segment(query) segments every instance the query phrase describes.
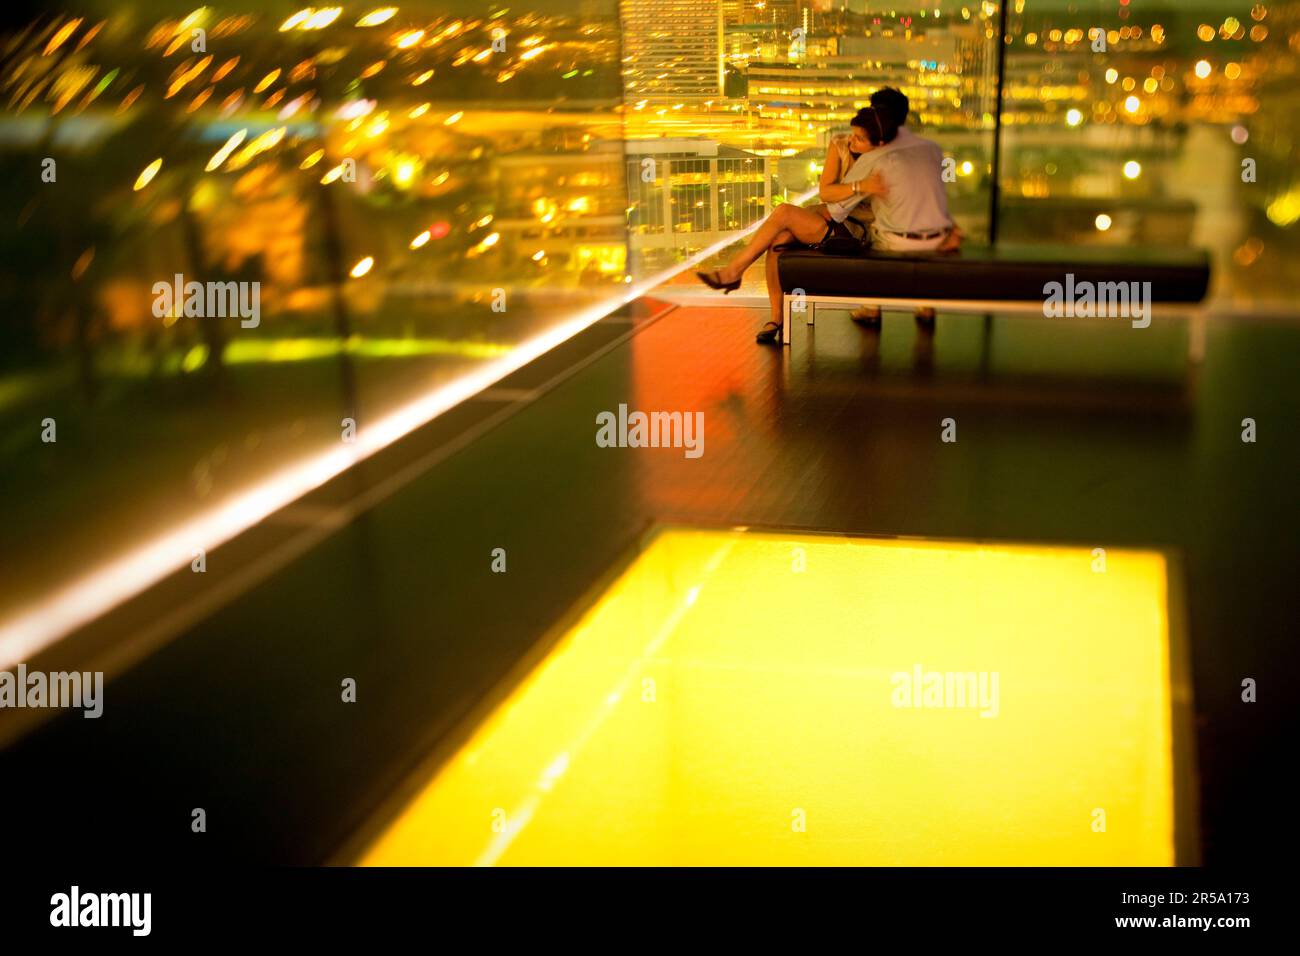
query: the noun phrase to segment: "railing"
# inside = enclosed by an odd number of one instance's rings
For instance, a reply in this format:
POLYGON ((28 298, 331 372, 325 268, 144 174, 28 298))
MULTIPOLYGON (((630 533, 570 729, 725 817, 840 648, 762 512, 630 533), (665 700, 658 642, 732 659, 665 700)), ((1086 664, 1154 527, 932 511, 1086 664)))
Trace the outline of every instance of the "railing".
POLYGON ((773 190, 772 162, 766 156, 673 158, 649 156, 630 158, 627 163, 629 245, 634 253, 650 250, 675 250, 686 254, 741 232, 764 218, 771 209, 773 190))

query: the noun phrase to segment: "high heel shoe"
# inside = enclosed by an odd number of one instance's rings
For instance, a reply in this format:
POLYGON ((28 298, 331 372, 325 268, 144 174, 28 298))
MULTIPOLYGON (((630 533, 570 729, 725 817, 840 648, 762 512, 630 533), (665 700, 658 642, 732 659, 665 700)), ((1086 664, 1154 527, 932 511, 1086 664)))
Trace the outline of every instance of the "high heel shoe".
POLYGON ((719 272, 715 270, 712 274, 696 270, 695 274, 702 282, 711 288, 716 290, 720 290, 727 294, 739 288, 742 280, 738 279, 730 283, 721 283, 719 272))

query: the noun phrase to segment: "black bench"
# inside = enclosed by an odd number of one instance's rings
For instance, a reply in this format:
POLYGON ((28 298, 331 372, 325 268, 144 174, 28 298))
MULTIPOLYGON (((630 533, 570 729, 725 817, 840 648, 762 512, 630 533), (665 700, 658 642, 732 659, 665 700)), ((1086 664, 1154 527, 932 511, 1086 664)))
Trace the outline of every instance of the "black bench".
POLYGON ((1157 250, 1093 246, 1006 245, 965 247, 957 254, 872 250, 864 254, 832 255, 810 248, 790 248, 779 253, 778 272, 784 296, 783 342, 789 344, 792 314, 806 312, 809 326, 814 323, 816 304, 865 305, 911 310, 922 307, 964 312, 1044 312, 1048 283, 1060 283, 1062 306, 1068 290, 1091 288, 1115 296, 1118 283, 1138 283, 1138 291, 1148 282, 1151 303, 1176 304, 1194 316, 1188 347, 1193 362, 1201 359, 1204 346, 1203 313, 1193 307, 1205 298, 1210 276, 1209 255, 1198 249, 1157 250))

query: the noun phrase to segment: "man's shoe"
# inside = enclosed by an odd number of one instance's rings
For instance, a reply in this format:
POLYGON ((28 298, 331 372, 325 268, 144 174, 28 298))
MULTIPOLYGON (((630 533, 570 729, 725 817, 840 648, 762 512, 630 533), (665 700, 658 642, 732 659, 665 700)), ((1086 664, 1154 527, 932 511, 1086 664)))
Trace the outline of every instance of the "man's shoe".
POLYGON ((879 307, 865 306, 854 310, 849 314, 852 321, 862 327, 870 329, 879 329, 881 325, 881 311, 879 307))

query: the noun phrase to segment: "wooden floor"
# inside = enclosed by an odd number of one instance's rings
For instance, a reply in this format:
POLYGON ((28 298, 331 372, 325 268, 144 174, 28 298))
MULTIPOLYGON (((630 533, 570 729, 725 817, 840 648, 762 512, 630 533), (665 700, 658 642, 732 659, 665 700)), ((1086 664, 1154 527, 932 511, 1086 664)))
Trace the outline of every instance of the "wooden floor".
MULTIPOLYGON (((146 859, 312 863, 331 858, 482 700, 655 523, 1162 548, 1181 554, 1187 587, 1205 861, 1248 864, 1268 852, 1268 826, 1260 813, 1283 711, 1269 692, 1295 662, 1294 582, 1300 526, 1297 508, 1300 327, 1280 323, 1212 321, 1204 366, 1187 369, 1184 325, 1157 320, 1148 330, 940 314, 934 335, 919 334, 908 317, 887 316, 882 333, 864 333, 840 313, 821 311, 815 330, 798 325, 788 350, 754 345, 767 309, 690 306, 667 311, 647 307, 595 328, 303 502, 281 529, 324 523, 315 538, 198 612, 173 615, 179 598, 160 588, 102 626, 100 641, 121 638, 165 617, 175 620, 106 690, 114 721, 55 720, 0 755, 5 779, 38 782, 46 798, 33 808, 26 786, 3 788, 8 820, 25 819, 16 850, 89 854, 127 852, 146 859), (629 410, 704 413, 704 452, 696 459, 677 448, 601 448, 595 440, 598 414, 629 410), (201 805, 219 838, 196 843, 189 832, 190 810, 201 805), (116 781, 90 805, 79 802, 77 780, 116 781), (1258 704, 1242 704, 1240 682, 1251 676, 1264 688, 1258 704), (340 681, 356 679, 358 703, 340 704, 340 681), (1257 421, 1257 442, 1241 442, 1242 418, 1257 421), (496 548, 505 549, 507 571, 492 573, 496 548)), ((246 565, 288 540, 270 527, 225 549, 227 565, 246 565)), ((754 602, 780 602, 780 593, 755 593, 754 602)))

